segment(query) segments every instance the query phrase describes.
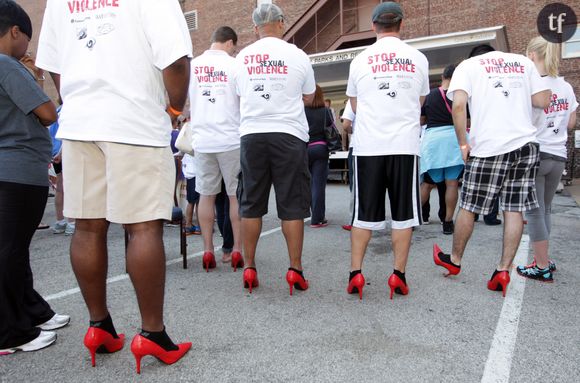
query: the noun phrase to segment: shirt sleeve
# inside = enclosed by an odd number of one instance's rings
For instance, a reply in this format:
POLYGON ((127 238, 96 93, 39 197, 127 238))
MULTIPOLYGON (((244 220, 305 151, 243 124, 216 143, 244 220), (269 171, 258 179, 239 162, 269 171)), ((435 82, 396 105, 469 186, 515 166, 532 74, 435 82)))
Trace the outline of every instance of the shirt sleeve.
POLYGON ((42 26, 39 38, 38 48, 35 65, 44 70, 54 73, 61 74, 61 69, 59 63, 59 45, 55 28, 58 23, 55 19, 54 11, 55 7, 52 0, 48 0, 43 19, 42 26))
POLYGON ((571 112, 572 113, 576 111, 579 105, 579 104, 577 101, 574 91, 572 87, 569 83, 566 83, 567 85, 570 100, 569 103, 569 108, 571 112))
POLYGON ((186 56, 191 58, 193 56, 191 38, 185 20, 184 16, 177 1, 143 0, 138 0, 141 8, 142 26, 152 49, 154 65, 159 69, 163 70, 182 57, 186 56))
POLYGON ((341 118, 350 120, 351 122, 354 121, 355 117, 355 115, 352 109, 350 101, 348 101, 346 105, 342 115, 341 118))
POLYGON ((22 67, 20 68, 16 67, 8 71, 4 76, 0 82, 0 85, 14 103, 26 116, 39 106, 51 100, 48 97, 35 82, 32 76, 24 67, 19 64, 16 64, 22 67))
POLYGON ((316 83, 313 68, 307 55, 304 52, 304 59, 305 71, 306 69, 305 75, 306 75, 302 90, 302 94, 309 95, 315 93, 316 89, 316 83))
POLYGON ((531 94, 533 95, 541 92, 545 90, 549 90, 550 89, 546 82, 542 78, 536 68, 535 64, 530 60, 526 58, 526 63, 529 65, 525 65, 529 68, 529 76, 531 87, 531 94))
POLYGON ((466 92, 469 97, 472 93, 472 87, 471 80, 469 74, 469 63, 466 61, 464 61, 456 68, 453 74, 447 94, 447 99, 453 100, 454 92, 457 90, 462 90, 466 92))
POLYGON ((423 54, 424 61, 423 82, 421 92, 421 96, 427 96, 430 92, 429 71, 429 64, 427 59, 423 54))
MULTIPOLYGON (((349 75, 347 87, 346 94, 349 97, 357 97, 357 84, 356 67, 356 63, 359 61, 355 59, 351 62, 349 70, 349 75)), ((345 108, 345 113, 343 114, 346 114, 346 110, 345 108)))

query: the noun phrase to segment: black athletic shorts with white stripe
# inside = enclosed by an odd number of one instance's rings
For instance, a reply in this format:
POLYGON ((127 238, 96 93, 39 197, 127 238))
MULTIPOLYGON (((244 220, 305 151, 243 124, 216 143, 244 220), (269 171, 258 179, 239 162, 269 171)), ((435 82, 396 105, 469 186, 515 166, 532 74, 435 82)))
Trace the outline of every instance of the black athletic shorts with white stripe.
POLYGON ((528 211, 538 207, 535 185, 535 179, 539 163, 539 145, 535 143, 528 143, 522 147, 507 153, 496 156, 482 158, 478 157, 470 157, 465 168, 464 179, 461 191, 460 207, 468 211, 479 214, 489 214, 496 199, 500 198, 502 211, 519 212, 528 211))
POLYGON ((421 211, 419 181, 418 157, 414 155, 386 155, 382 156, 353 156, 354 170, 354 206, 353 227, 371 230, 383 230, 386 226, 386 204, 385 200, 387 190, 389 195, 391 215, 391 228, 396 229, 405 229, 421 225, 421 211))

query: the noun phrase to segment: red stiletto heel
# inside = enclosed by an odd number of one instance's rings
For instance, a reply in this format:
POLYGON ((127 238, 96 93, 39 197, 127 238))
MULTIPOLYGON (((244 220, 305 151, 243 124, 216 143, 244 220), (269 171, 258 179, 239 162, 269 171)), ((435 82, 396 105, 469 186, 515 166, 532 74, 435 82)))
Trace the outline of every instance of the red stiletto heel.
POLYGON ((487 284, 488 289, 494 291, 502 291, 504 297, 506 296, 507 286, 510 282, 510 276, 508 271, 498 271, 495 275, 487 284))
POLYGON ((363 292, 363 288, 365 285, 365 279, 362 273, 355 275, 349 283, 347 289, 347 293, 350 294, 356 294, 358 291, 359 297, 359 299, 362 300, 363 292))
POLYGON ((308 289, 309 285, 307 280, 295 270, 290 268, 286 275, 286 279, 289 286, 291 297, 293 294, 293 288, 303 291, 308 289))
POLYGON ((115 338, 108 332, 99 328, 93 327, 90 326, 84 338, 84 345, 90 351, 92 368, 96 366, 96 353, 113 353, 123 349, 125 337, 124 334, 119 334, 117 339, 115 338))
POLYGON ((255 268, 251 267, 244 269, 243 276, 243 284, 244 288, 248 288, 250 293, 252 293, 252 288, 255 288, 259 286, 259 282, 257 276, 257 272, 255 268))
POLYGON ((439 266, 441 266, 447 269, 449 274, 445 275, 447 277, 451 275, 456 275, 460 273, 461 268, 449 263, 442 261, 439 255, 443 253, 442 251, 437 244, 433 244, 433 255, 434 263, 439 266))
POLYGON ((231 255, 231 265, 233 268, 235 273, 237 270, 237 268, 243 268, 244 264, 244 261, 242 256, 240 252, 236 251, 233 251, 231 255))
POLYGON ((211 252, 204 252, 202 259, 203 267, 206 271, 207 272, 209 272, 209 269, 212 269, 216 267, 216 263, 214 254, 211 252))
POLYGON ((403 295, 407 295, 409 293, 409 289, 405 282, 399 277, 397 275, 393 274, 389 277, 388 282, 388 284, 390 288, 390 298, 392 301, 393 297, 394 292, 395 293, 403 295))
POLYGON ((143 356, 149 355, 153 356, 164 363, 169 365, 175 363, 187 353, 191 347, 192 343, 190 342, 177 344, 179 350, 167 351, 154 342, 138 334, 133 339, 131 345, 131 351, 135 357, 137 374, 140 374, 141 370, 141 360, 143 356))

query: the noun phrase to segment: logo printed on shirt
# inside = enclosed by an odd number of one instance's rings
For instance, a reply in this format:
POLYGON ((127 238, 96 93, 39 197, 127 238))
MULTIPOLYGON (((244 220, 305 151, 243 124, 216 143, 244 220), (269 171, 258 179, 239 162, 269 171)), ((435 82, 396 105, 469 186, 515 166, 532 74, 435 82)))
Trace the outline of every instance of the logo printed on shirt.
POLYGON ((558 95, 554 93, 552 96, 550 104, 548 108, 544 109, 544 112, 546 115, 562 111, 567 111, 569 108, 569 103, 567 98, 558 98, 558 95))
POLYGON ((269 54, 253 54, 251 55, 244 56, 244 66, 245 64, 249 75, 277 74, 281 74, 288 75, 288 66, 286 65, 284 60, 276 60, 270 58, 269 54))
POLYGON ((79 0, 75 1, 68 1, 68 7, 71 14, 78 13, 82 13, 87 11, 91 11, 106 8, 115 7, 119 7, 119 0, 79 0))
POLYGON ((385 72, 404 72, 415 73, 416 69, 415 65, 411 59, 397 57, 396 53, 384 53, 380 54, 376 54, 368 56, 367 60, 367 64, 371 66, 371 69, 373 74, 385 72))
POLYGON ((224 71, 216 70, 215 71, 215 67, 205 66, 196 66, 194 69, 194 74, 198 82, 203 83, 228 82, 228 75, 224 71))
POLYGON ((503 73, 507 74, 512 73, 516 73, 525 74, 524 70, 525 68, 520 62, 516 61, 512 62, 508 62, 501 58, 495 59, 483 58, 479 60, 480 65, 484 67, 486 73, 496 73, 501 74, 503 73))

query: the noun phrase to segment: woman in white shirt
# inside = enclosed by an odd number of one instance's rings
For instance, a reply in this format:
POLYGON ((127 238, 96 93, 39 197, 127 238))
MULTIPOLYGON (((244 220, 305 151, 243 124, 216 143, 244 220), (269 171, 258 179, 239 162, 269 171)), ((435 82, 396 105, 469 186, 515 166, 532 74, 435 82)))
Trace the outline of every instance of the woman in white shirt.
POLYGON ((539 207, 527 213, 529 235, 533 245, 534 261, 529 265, 518 266, 517 271, 521 276, 546 282, 553 282, 553 273, 556 269, 555 263, 549 259, 548 250, 548 244, 551 227, 551 204, 566 163, 567 153, 566 144, 569 130, 576 126, 576 116, 575 111, 578 105, 572 87, 562 77, 558 77, 558 70, 560 53, 558 44, 550 43, 541 37, 536 37, 529 42, 527 49, 527 55, 534 63, 538 71, 553 92, 550 105, 546 110, 534 109, 533 122, 537 130, 537 137, 540 144, 540 164, 536 177, 536 185, 539 207))

